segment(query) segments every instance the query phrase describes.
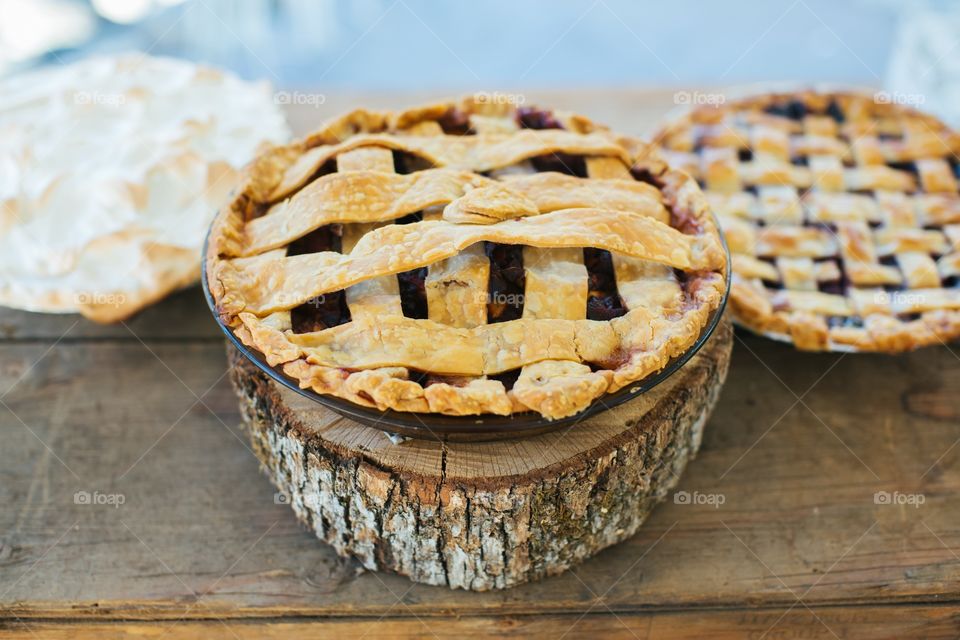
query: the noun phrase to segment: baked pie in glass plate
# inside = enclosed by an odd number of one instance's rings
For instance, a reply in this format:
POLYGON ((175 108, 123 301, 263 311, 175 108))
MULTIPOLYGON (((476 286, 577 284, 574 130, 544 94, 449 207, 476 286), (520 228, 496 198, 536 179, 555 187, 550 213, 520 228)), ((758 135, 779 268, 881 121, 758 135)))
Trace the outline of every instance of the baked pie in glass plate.
POLYGON ((240 188, 212 224, 205 259, 206 282, 217 318, 235 337, 305 389, 378 410, 455 416, 535 414, 552 421, 577 414, 599 398, 657 373, 700 340, 725 300, 728 255, 700 188, 685 173, 668 169, 642 142, 616 135, 581 116, 467 99, 388 113, 358 110, 332 121, 297 143, 272 149, 252 163, 240 188))
POLYGON ((807 350, 899 352, 960 337, 960 195, 957 188, 959 136, 935 118, 897 103, 889 95, 811 89, 755 95, 717 106, 699 107, 667 122, 654 136, 667 162, 697 178, 718 218, 732 253, 733 271, 730 300, 734 321, 748 328, 807 350))

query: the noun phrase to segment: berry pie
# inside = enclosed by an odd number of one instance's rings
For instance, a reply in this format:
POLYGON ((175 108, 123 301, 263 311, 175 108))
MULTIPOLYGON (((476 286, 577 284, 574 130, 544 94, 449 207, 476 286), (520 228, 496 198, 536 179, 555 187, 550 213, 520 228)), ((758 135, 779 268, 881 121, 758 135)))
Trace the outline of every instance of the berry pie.
POLYGON ((240 189, 213 222, 206 257, 207 280, 221 320, 237 337, 305 388, 383 410, 461 415, 537 412, 550 420, 575 414, 602 396, 648 376, 691 347, 726 294, 726 253, 702 192, 686 174, 669 169, 639 141, 615 135, 581 116, 469 98, 390 113, 358 110, 330 122, 301 141, 272 149, 253 162, 240 189))
POLYGON ((805 350, 849 350, 899 352, 960 337, 960 198, 957 174, 960 137, 935 118, 899 105, 887 95, 808 91, 765 94, 714 107, 698 108, 667 124, 655 137, 667 162, 697 178, 724 231, 732 254, 733 272, 730 299, 734 320, 755 331, 791 342, 805 350))

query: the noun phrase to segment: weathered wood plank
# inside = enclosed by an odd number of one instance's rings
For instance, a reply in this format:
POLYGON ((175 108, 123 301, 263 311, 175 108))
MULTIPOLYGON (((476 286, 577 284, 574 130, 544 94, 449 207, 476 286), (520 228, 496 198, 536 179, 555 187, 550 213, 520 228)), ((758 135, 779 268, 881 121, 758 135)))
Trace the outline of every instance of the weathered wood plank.
POLYGON ((207 309, 199 284, 175 293, 161 303, 148 308, 123 323, 108 325, 97 324, 77 314, 51 314, 35 313, 0 307, 0 342, 33 340, 51 342, 59 340, 67 341, 112 339, 135 341, 139 339, 185 340, 217 339, 223 335, 207 309))
POLYGON ((624 639, 651 638, 678 640, 728 640, 745 638, 864 639, 889 638, 908 639, 913 638, 953 640, 960 634, 960 625, 955 608, 949 606, 918 605, 889 607, 829 607, 777 609, 684 611, 637 613, 612 612, 600 606, 588 612, 573 611, 566 614, 485 617, 463 616, 453 617, 413 616, 398 606, 392 618, 296 620, 254 623, 232 619, 183 622, 130 623, 22 621, 0 622, 0 639, 65 638, 81 640, 110 640, 161 636, 240 640, 250 639, 403 638, 409 637, 448 638, 550 638, 591 639, 599 637, 624 639))
POLYGON ((0 404, 0 505, 0 615, 25 617, 381 614, 389 611, 400 595, 417 615, 436 611, 524 613, 532 609, 558 612, 585 607, 598 595, 618 611, 655 607, 792 604, 800 594, 809 603, 910 602, 960 594, 960 479, 956 467, 957 419, 950 414, 960 361, 944 347, 896 358, 798 354, 786 347, 749 337, 739 338, 728 384, 706 432, 702 450, 679 484, 682 491, 723 495, 723 505, 667 503, 656 509, 637 537, 606 551, 569 574, 499 594, 470 594, 408 584, 403 578, 357 573, 298 526, 288 506, 274 503, 274 493, 239 434, 236 401, 228 385, 222 343, 86 343, 0 345, 0 391, 14 385, 0 404), (922 492, 926 501, 918 507, 874 504, 875 491, 922 492), (122 506, 73 504, 77 490, 124 494, 122 506), (787 386, 801 395, 823 377, 799 406, 787 386))

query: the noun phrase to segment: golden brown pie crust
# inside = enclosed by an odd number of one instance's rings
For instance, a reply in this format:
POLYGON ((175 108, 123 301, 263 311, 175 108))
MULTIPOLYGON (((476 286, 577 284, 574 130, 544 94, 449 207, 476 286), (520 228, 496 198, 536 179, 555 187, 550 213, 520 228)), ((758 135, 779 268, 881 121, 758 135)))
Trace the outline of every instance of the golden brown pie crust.
POLYGON ((810 90, 756 95, 717 106, 697 108, 669 121, 654 136, 667 162, 686 171, 699 181, 725 233, 734 260, 730 304, 735 321, 757 332, 791 342, 800 349, 898 352, 960 338, 960 198, 956 173, 960 136, 934 117, 899 104, 892 95, 810 90))
POLYGON ((330 122, 303 140, 268 151, 249 166, 242 187, 214 220, 204 265, 220 319, 242 340, 305 387, 379 409, 464 415, 536 411, 550 419, 576 414, 595 399, 654 373, 694 343, 725 294, 726 255, 704 196, 687 174, 671 170, 639 141, 618 136, 580 116, 552 112, 558 128, 521 128, 521 115, 514 107, 468 98, 389 114, 358 110, 330 122), (491 264, 483 244, 522 245, 527 298, 520 318, 489 322, 491 264), (587 319, 590 275, 584 261, 584 248, 609 251, 624 314, 608 319, 587 319), (291 310, 344 290, 350 321, 302 333, 293 331, 291 310), (397 275, 427 269, 423 284, 428 317, 404 316, 397 275), (286 255, 292 242, 326 228, 341 237, 342 250, 286 255), (587 177, 532 170, 534 158, 582 159, 587 177), (394 154, 406 157, 406 173, 395 172, 394 154), (511 389, 497 376, 516 372, 511 389), (398 223, 414 214, 415 222, 398 223))

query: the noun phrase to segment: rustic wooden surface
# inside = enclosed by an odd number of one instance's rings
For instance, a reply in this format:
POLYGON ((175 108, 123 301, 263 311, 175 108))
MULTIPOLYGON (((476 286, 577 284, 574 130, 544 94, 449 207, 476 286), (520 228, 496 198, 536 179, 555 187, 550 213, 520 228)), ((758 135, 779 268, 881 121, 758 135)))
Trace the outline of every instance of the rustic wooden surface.
POLYGON ((231 345, 227 354, 244 424, 256 454, 268 476, 306 526, 343 556, 356 558, 367 569, 402 574, 419 583, 482 591, 508 588, 564 572, 606 548, 633 536, 654 508, 669 496, 700 445, 705 425, 717 401, 728 370, 733 340, 732 325, 725 318, 704 346, 679 371, 651 391, 606 411, 545 434, 497 442, 443 442, 437 436, 394 444, 385 433, 358 424, 274 382, 231 345))
MULTIPOLYGON (((784 345, 738 334, 729 379, 697 455, 678 488, 699 496, 723 496, 723 505, 663 503, 635 536, 561 576, 501 592, 478 594, 413 584, 403 577, 360 572, 299 526, 288 505, 278 503, 240 431, 236 400, 227 380, 223 344, 197 289, 189 289, 122 326, 101 328, 75 318, 0 311, 0 637, 121 637, 180 632, 215 637, 308 637, 525 635, 708 638, 957 637, 960 632, 960 474, 956 465, 960 450, 960 348, 937 347, 899 357, 798 353, 784 345), (123 495, 122 506, 74 504, 76 491, 123 495), (920 506, 876 504, 877 491, 924 496, 920 506)), ((623 130, 640 132, 673 105, 670 94, 587 92, 526 97, 591 112, 623 130)), ((317 120, 344 106, 330 95, 317 120)), ((310 109, 293 116, 298 124, 315 118, 310 109)))

